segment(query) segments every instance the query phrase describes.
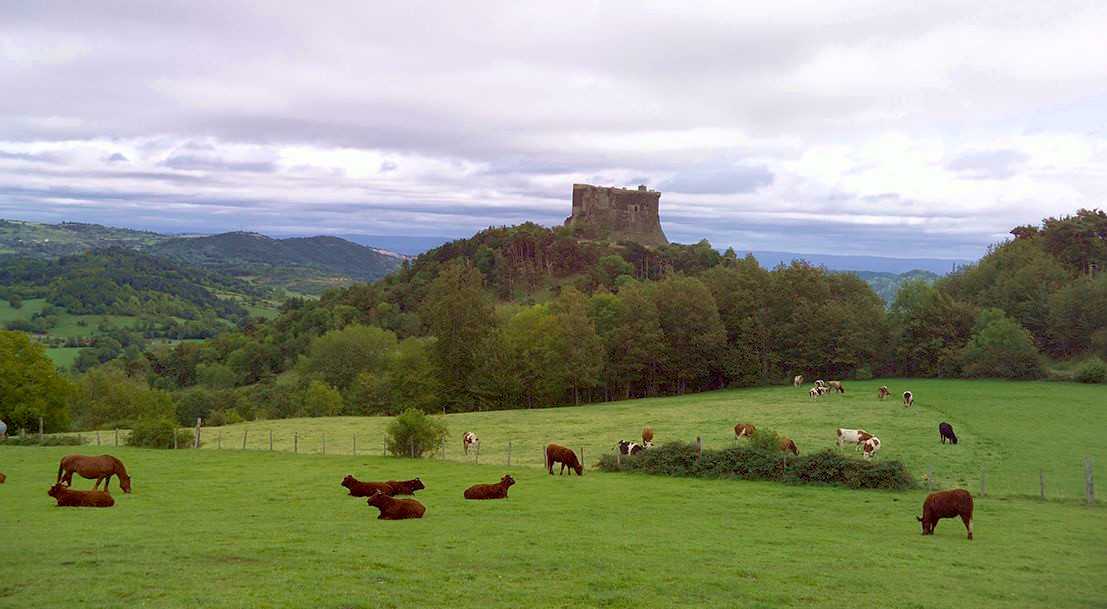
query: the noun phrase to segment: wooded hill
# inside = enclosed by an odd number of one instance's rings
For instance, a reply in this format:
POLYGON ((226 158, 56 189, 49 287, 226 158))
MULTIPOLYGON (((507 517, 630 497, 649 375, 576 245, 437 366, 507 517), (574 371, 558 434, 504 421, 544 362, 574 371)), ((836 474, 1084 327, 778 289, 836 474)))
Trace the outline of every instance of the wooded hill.
POLYGON ((399 267, 405 257, 333 237, 325 237, 274 239, 257 233, 233 232, 208 236, 169 236, 148 232, 78 223, 44 224, 29 222, 0 220, 0 254, 49 259, 109 247, 117 247, 165 257, 209 270, 245 278, 262 286, 274 286, 305 294, 317 294, 326 289, 350 284, 356 281, 371 281, 381 278, 399 267))

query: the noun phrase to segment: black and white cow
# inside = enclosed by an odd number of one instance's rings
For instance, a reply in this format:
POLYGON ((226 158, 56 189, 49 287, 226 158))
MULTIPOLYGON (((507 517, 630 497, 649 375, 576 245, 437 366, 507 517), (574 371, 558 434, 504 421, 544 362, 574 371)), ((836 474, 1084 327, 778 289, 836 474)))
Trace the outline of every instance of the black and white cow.
POLYGON ((618 442, 617 447, 622 455, 634 455, 643 450, 646 450, 644 446, 635 442, 622 440, 618 442))
POLYGON ((911 406, 913 403, 913 394, 909 391, 905 391, 903 394, 904 406, 911 406))

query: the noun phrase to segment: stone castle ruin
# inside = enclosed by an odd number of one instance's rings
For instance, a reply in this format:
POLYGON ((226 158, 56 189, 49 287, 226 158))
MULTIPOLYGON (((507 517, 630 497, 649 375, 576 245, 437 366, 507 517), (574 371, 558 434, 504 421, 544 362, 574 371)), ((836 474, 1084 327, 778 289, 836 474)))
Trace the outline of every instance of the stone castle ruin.
POLYGON ((571 228, 580 228, 586 237, 619 241, 632 241, 643 245, 658 247, 669 243, 661 227, 659 213, 660 192, 651 190, 642 185, 635 190, 615 187, 599 187, 587 184, 573 184, 572 214, 564 223, 571 228))

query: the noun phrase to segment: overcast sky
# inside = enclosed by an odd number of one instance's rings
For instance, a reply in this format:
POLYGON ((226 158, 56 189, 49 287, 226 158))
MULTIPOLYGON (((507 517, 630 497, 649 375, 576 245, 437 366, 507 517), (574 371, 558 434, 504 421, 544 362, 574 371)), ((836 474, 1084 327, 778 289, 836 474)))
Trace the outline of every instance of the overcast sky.
POLYGON ((662 225, 671 240, 687 243, 706 238, 718 248, 908 257, 977 258, 1015 226, 1107 203, 1107 2, 902 2, 883 0, 837 3, 449 2, 71 2, 5 0, 0 5, 0 217, 49 222, 78 221, 170 232, 252 230, 273 235, 346 233, 464 237, 490 225, 563 222, 570 211, 573 182, 660 189, 662 225))

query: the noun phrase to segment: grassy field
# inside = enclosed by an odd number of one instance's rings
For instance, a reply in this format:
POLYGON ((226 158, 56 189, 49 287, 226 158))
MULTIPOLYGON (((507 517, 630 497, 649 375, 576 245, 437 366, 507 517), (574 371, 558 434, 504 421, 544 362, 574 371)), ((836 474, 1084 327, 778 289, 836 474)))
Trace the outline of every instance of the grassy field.
POLYGON ((1101 470, 1105 462, 1103 388, 1053 383, 887 381, 846 384, 847 394, 813 402, 789 386, 561 409, 447 415, 453 433, 448 462, 379 457, 385 419, 343 418, 259 422, 205 431, 205 450, 160 451, 111 446, 0 448, 0 470, 9 476, 0 489, 4 550, 0 556, 0 607, 486 607, 839 607, 856 601, 880 607, 1103 607, 1107 598, 1107 516, 1101 503, 1083 506, 1082 461, 1086 453, 1101 470), (660 442, 702 436, 708 446, 726 446, 735 420, 771 427, 794 437, 803 451, 832 446, 836 424, 861 425, 885 439, 879 458, 900 458, 916 471, 933 461, 938 487, 965 485, 978 494, 980 462, 988 464, 988 496, 976 498, 975 541, 968 542, 960 521, 942 520, 933 537, 922 537, 916 520, 926 491, 892 492, 740 481, 684 479, 587 471, 583 477, 547 476, 540 468, 540 446, 546 439, 585 449, 587 464, 621 437, 633 438, 649 423, 660 442), (46 493, 61 455, 110 452, 125 460, 133 477, 134 494, 115 493, 117 506, 103 510, 56 509, 46 493), (421 477, 427 487, 416 496, 428 509, 422 521, 387 522, 338 484, 346 473, 368 480, 421 477), (507 501, 467 502, 460 495, 469 484, 495 481, 506 472, 518 480, 507 501), (874 398, 878 384, 909 387, 919 396, 913 408, 874 398), (460 434, 471 427, 483 436, 479 466, 459 454, 460 434), (936 426, 941 418, 953 422, 962 441, 956 447, 939 445, 936 426), (1037 466, 1044 468, 1051 501, 1037 501, 1037 466), (290 454, 292 430, 303 430, 298 454, 290 454), (274 428, 276 452, 268 452, 268 427, 274 428), (249 450, 240 450, 243 430, 249 428, 249 450), (351 456, 353 433, 359 436, 359 456, 351 456), (513 446, 512 466, 505 465, 508 440, 513 446), (321 454, 322 432, 327 432, 327 455, 321 454))
MULTIPOLYGON (((628 401, 568 408, 452 414, 443 416, 451 433, 446 452, 449 461, 474 463, 477 454, 462 455, 460 439, 464 431, 473 430, 481 439, 480 464, 506 464, 509 441, 513 463, 539 467, 543 461, 543 447, 550 441, 582 450, 589 465, 621 439, 636 440, 646 424, 655 429, 655 443, 703 438, 705 448, 733 445, 733 424, 744 421, 792 437, 802 452, 834 447, 837 427, 864 428, 883 440, 877 459, 901 459, 919 480, 932 466, 936 487, 964 486, 978 493, 982 468, 987 468, 987 492, 999 495, 1039 495, 1039 467, 1045 478, 1048 498, 1079 501, 1084 495, 1083 459, 1087 454, 1095 464, 1107 464, 1107 444, 1101 433, 1107 426, 1107 387, 1065 383, 910 379, 888 379, 845 383, 846 393, 811 400, 804 389, 773 387, 714 392, 679 397, 628 401), (877 387, 884 384, 897 396, 909 388, 917 396, 913 407, 905 408, 898 397, 877 400, 877 387), (959 437, 958 446, 940 444, 937 428, 940 421, 950 421, 959 437)), ((274 451, 293 451, 295 434, 299 452, 321 453, 324 433, 328 453, 351 454, 356 433, 359 453, 381 455, 387 417, 338 417, 334 418, 269 420, 203 430, 204 449, 221 447, 240 449, 245 431, 248 448, 267 450, 272 430, 274 451)))

